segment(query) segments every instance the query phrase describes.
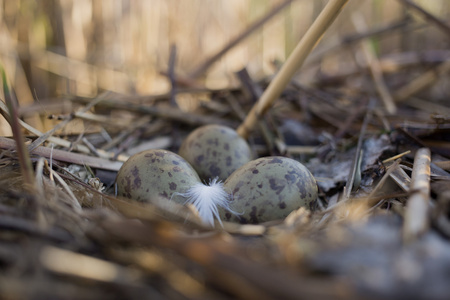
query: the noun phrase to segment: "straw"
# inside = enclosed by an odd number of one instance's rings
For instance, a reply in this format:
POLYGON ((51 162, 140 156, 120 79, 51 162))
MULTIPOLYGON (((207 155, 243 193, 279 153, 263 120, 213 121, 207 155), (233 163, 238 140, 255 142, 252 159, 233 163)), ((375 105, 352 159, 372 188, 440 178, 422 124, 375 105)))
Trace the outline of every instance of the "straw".
POLYGON ((295 73, 301 66, 310 52, 320 40, 326 30, 332 23, 338 15, 343 7, 349 0, 330 0, 323 10, 299 42, 288 59, 274 79, 269 85, 257 103, 253 107, 247 117, 237 130, 238 134, 246 139, 253 129, 257 121, 272 105, 284 89, 295 73))

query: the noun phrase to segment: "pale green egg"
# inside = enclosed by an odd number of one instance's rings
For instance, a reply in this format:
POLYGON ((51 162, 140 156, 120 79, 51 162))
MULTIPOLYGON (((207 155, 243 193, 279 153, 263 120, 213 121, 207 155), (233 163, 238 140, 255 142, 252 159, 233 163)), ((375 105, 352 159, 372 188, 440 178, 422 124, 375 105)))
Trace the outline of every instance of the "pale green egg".
POLYGON ((246 141, 238 135, 236 131, 229 127, 218 125, 207 125, 198 128, 188 135, 182 144, 179 151, 179 155, 186 159, 193 167, 201 178, 206 181, 217 177, 221 180, 225 180, 230 175, 237 169, 246 163, 252 160, 252 153, 250 148, 246 141))
POLYGON ((186 160, 171 151, 158 149, 151 149, 136 154, 130 157, 123 165, 119 171, 116 179, 118 195, 127 198, 143 202, 161 201, 164 204, 169 201, 163 201, 170 199, 181 204, 185 202, 184 198, 177 195, 185 192, 193 185, 201 181, 196 172, 186 160))
POLYGON ((232 173, 224 183, 224 187, 227 192, 232 195, 230 207, 236 214, 224 210, 220 210, 221 220, 255 224, 268 221, 283 219, 293 211, 301 207, 312 208, 318 195, 318 189, 315 179, 306 167, 299 162, 289 158, 274 156, 260 158, 249 162, 232 173))

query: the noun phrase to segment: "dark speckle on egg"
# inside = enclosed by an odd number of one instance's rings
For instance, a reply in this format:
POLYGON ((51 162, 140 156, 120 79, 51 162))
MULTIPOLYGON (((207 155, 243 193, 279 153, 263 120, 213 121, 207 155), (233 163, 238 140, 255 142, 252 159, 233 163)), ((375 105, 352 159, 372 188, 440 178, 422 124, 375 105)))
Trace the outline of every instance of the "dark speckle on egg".
POLYGON ((137 177, 135 177, 134 182, 134 187, 136 188, 140 188, 141 186, 141 180, 139 176, 137 177))
POLYGON ((270 188, 275 191, 278 196, 283 190, 285 186, 281 181, 277 180, 277 178, 270 178, 269 180, 270 188))
POLYGON ((169 182, 169 186, 170 190, 175 191, 176 191, 177 187, 177 184, 175 182, 171 182, 170 184, 169 182))
POLYGON ((279 157, 275 157, 273 158, 269 161, 268 162, 268 163, 275 164, 281 164, 282 162, 282 161, 279 157))
POLYGON ((257 224, 258 222, 257 212, 257 208, 258 207, 254 206, 251 208, 251 212, 249 214, 250 218, 250 222, 254 224, 257 224))
POLYGON ((139 175, 139 171, 136 165, 132 170, 131 172, 134 177, 140 176, 139 175))
POLYGON ((211 165, 209 169, 211 176, 211 178, 214 178, 219 176, 221 172, 221 170, 218 166, 214 165, 211 165))
POLYGON ((296 176, 293 174, 286 174, 285 177, 286 181, 290 183, 294 183, 296 179, 296 176))

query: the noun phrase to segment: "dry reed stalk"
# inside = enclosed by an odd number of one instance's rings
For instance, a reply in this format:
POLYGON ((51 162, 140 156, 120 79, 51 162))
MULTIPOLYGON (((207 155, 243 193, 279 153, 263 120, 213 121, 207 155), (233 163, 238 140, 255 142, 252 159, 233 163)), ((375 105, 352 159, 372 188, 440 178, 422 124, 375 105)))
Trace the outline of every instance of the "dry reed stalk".
POLYGON ((450 61, 446 61, 437 66, 437 67, 422 74, 405 85, 397 90, 393 95, 396 102, 399 102, 407 100, 412 96, 429 87, 440 78, 440 76, 450 71, 450 61))
POLYGON ((2 78, 2 81, 6 104, 10 115, 2 114, 9 123, 11 127, 13 134, 17 151, 18 161, 19 159, 21 173, 23 177, 25 188, 30 192, 34 191, 35 185, 35 180, 32 166, 31 161, 27 147, 25 146, 25 142, 24 137, 19 124, 17 104, 13 94, 10 92, 6 77, 5 71, 2 66, 0 70, 2 78))
POLYGON ((450 161, 448 160, 446 161, 435 162, 434 164, 443 169, 447 171, 450 171, 450 161))
POLYGON ((35 50, 32 56, 33 61, 35 66, 43 70, 60 76, 70 80, 80 86, 85 86, 87 91, 94 91, 99 88, 118 93, 129 93, 130 78, 127 74, 107 67, 87 63, 87 62, 64 56, 50 51, 43 51, 35 50))
POLYGON ((243 138, 247 138, 257 122, 259 117, 263 115, 272 105, 284 89, 295 73, 301 66, 308 55, 321 38, 327 29, 338 15, 348 0, 330 0, 317 18, 310 27, 298 44, 290 56, 274 79, 269 85, 257 103, 253 107, 244 122, 238 127, 237 131, 243 138))
POLYGON ((398 0, 402 3, 410 8, 411 8, 423 16, 432 23, 433 23, 445 33, 450 39, 450 29, 449 25, 445 22, 436 17, 432 14, 425 10, 423 8, 409 0, 398 0))
MULTIPOLYGON (((397 109, 392 96, 384 80, 380 63, 378 59, 373 52, 370 43, 368 39, 363 39, 361 43, 361 47, 366 61, 370 69, 372 77, 374 81, 376 89, 385 107, 387 112, 391 115, 396 113, 397 109)), ((362 32, 368 31, 368 27, 361 13, 352 13, 352 19, 354 26, 359 33, 364 33, 362 32)))
MULTIPOLYGON (((71 146, 71 142, 68 141, 57 137, 49 136, 45 139, 50 142, 63 147, 68 148, 71 146)), ((25 122, 24 122, 19 119, 19 124, 25 129, 29 132, 39 137, 43 135, 45 134, 41 132, 35 128, 25 122)), ((72 148, 75 150, 84 153, 90 153, 89 149, 86 147, 82 145, 76 145, 72 148)), ((1 101, 0 102, 0 112, 3 116, 4 115, 6 114, 9 118, 9 113, 7 108, 5 104, 1 101)))
POLYGON ((139 285, 139 278, 140 273, 136 270, 128 269, 115 263, 90 256, 51 246, 46 246, 39 252, 39 258, 44 268, 55 273, 84 279, 105 282, 110 282, 118 284, 124 284, 133 282, 135 287, 139 285))
POLYGON ((429 209, 430 187, 430 170, 431 154, 429 148, 419 148, 415 154, 414 165, 412 173, 410 191, 412 194, 409 198, 406 206, 403 229, 403 240, 407 243, 413 242, 429 229, 430 223, 429 209))
MULTIPOLYGON (((166 119, 190 125, 195 125, 220 124, 228 126, 234 126, 233 121, 226 120, 215 116, 206 115, 184 111, 176 107, 151 106, 147 106, 115 99, 107 99, 98 104, 98 106, 121 110, 125 110, 153 116, 159 118, 166 119)), ((77 98, 73 101, 84 103, 89 100, 77 98)))
POLYGON ((233 39, 226 45, 217 53, 209 58, 203 63, 193 71, 189 75, 189 77, 195 78, 200 76, 202 74, 217 60, 227 52, 234 47, 243 40, 269 20, 284 8, 292 2, 292 0, 286 0, 276 7, 266 15, 254 23, 245 31, 233 39))
MULTIPOLYGON (((48 158, 51 156, 56 160, 77 164, 82 165, 88 165, 93 168, 98 168, 106 170, 117 171, 121 168, 122 162, 106 160, 106 159, 100 158, 64 151, 40 146, 33 150, 32 154, 42 156, 48 158)), ((16 143, 12 140, 4 137, 0 137, 0 149, 5 149, 9 150, 17 148, 16 143)))
POLYGON ((375 105, 375 100, 371 99, 368 105, 366 114, 362 125, 360 131, 355 155, 345 188, 345 200, 350 198, 351 191, 358 188, 361 180, 361 165, 363 153, 363 144, 364 136, 366 132, 367 126, 369 122, 372 117, 373 110, 375 105))

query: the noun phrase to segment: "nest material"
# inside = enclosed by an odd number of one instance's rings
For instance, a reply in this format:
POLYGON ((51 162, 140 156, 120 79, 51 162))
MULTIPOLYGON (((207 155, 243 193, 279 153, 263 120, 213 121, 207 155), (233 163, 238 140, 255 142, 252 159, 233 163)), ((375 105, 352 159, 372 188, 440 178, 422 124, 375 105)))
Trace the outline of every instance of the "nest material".
MULTIPOLYGON (((37 180, 33 192, 26 192, 14 151, 3 150, 1 173, 1 258, 2 272, 1 289, 6 298, 37 298, 84 299, 129 298, 259 298, 264 299, 287 298, 357 298, 361 296, 440 298, 447 289, 447 270, 450 266, 447 217, 448 192, 441 188, 448 180, 447 172, 432 164, 431 177, 431 214, 420 238, 414 242, 405 244, 403 240, 405 207, 413 191, 402 189, 402 183, 407 186, 415 163, 410 153, 397 158, 388 159, 405 148, 417 152, 418 147, 410 142, 411 137, 396 129, 389 134, 379 134, 379 121, 372 119, 362 142, 361 181, 347 200, 341 192, 357 150, 357 141, 352 138, 352 127, 348 127, 348 135, 336 144, 325 142, 317 145, 313 154, 298 154, 302 146, 285 144, 283 154, 298 158, 310 158, 306 164, 317 178, 321 193, 316 210, 312 212, 300 208, 283 221, 256 225, 224 224, 224 228, 208 229, 187 208, 161 213, 161 208, 114 197, 111 184, 115 177, 98 171, 108 189, 103 189, 98 180, 90 180, 85 168, 67 168, 69 161, 53 159, 53 170, 40 159, 35 164, 37 180), (55 179, 58 174, 62 181, 55 179)), ((282 122, 289 106, 290 125, 296 112, 291 109, 297 105, 290 96, 294 92, 290 87, 271 115, 275 122, 282 122)), ((332 114, 324 107, 324 111, 317 111, 303 126, 314 123, 329 129, 329 124, 322 122, 320 116, 332 114)), ((261 156, 279 152, 281 148, 262 148, 261 139, 254 135, 254 149, 259 149, 261 156)), ((284 126, 283 139, 299 139, 289 126, 284 126)), ((346 109, 340 105, 353 107, 353 103, 343 104, 336 100, 336 111, 346 109)), ((97 135, 87 135, 96 146, 97 135)), ((184 136, 190 131, 173 128, 184 136)), ((221 91, 233 95, 239 96, 239 91, 221 91)), ((433 137, 429 130, 421 138, 433 137)), ((207 108, 201 108, 196 114, 204 113, 207 108)), ((221 100, 212 96, 212 102, 221 100)))
MULTIPOLYGON (((365 47, 368 64, 344 73, 316 77, 314 85, 304 86, 294 80, 284 90, 281 97, 259 122, 259 126, 250 137, 252 150, 259 156, 284 155, 303 161, 317 179, 320 193, 314 211, 299 208, 285 219, 263 224, 244 224, 226 223, 213 229, 205 227, 188 206, 169 211, 150 203, 140 203, 114 196, 114 178, 121 163, 134 153, 146 148, 165 148, 176 152, 185 136, 197 126, 213 123, 237 127, 253 105, 252 99, 270 83, 269 79, 254 82, 240 71, 241 86, 218 90, 179 87, 166 95, 137 97, 106 93, 94 99, 71 96, 67 99, 76 109, 49 133, 43 134, 24 122, 20 124, 27 130, 32 170, 18 168, 24 159, 12 138, 0 137, 0 292, 3 299, 314 299, 408 298, 423 299, 446 299, 449 293, 450 243, 449 201, 448 104, 432 90, 425 90, 426 84, 440 86, 448 69, 448 54, 445 50, 422 53, 420 60, 406 52, 374 59, 365 47), (57 134, 69 125, 75 118, 94 130, 71 135, 57 134), (380 74, 391 83, 392 95, 380 94, 380 74), (196 101, 194 111, 183 107, 200 93, 205 101, 196 101), (424 75, 412 78, 405 68, 424 75), (385 113, 394 109, 389 99, 395 102, 396 114, 385 113), (367 69, 376 80, 368 80, 367 69), (179 103, 172 102, 175 94, 179 103), (425 101, 412 95, 421 95, 425 101)), ((353 43, 367 37, 361 33, 344 41, 353 43)), ((2 114, 7 115, 8 109, 2 105, 2 114)))

